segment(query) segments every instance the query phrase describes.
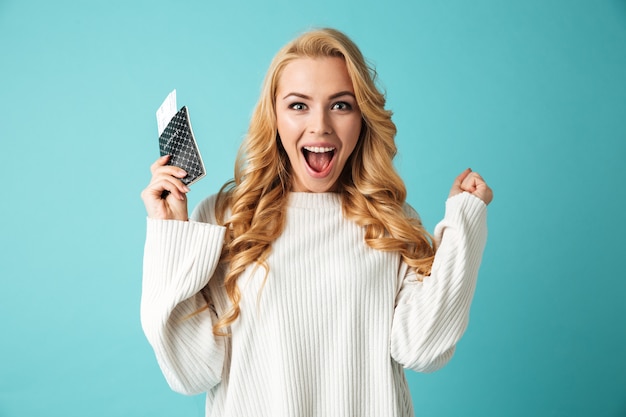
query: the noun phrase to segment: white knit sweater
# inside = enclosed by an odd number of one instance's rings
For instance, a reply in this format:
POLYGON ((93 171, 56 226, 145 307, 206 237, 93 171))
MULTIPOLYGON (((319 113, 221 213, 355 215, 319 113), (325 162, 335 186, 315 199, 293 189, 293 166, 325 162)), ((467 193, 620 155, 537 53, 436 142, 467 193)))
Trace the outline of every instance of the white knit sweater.
POLYGON ((447 363, 466 328, 478 270, 486 238, 486 205, 466 192, 447 200, 445 217, 434 231, 439 246, 431 275, 419 283, 397 254, 373 250, 364 243, 364 229, 343 218, 339 194, 291 193, 285 230, 274 243, 268 261, 271 272, 263 284, 264 269, 250 267, 238 280, 242 292, 241 315, 233 325, 231 339, 213 336, 212 327, 217 315, 228 308, 229 302, 221 285, 225 266, 218 264, 226 229, 215 225, 214 196, 206 200, 194 211, 191 222, 148 220, 141 309, 142 325, 164 375, 173 390, 188 394, 207 392, 206 415, 223 417, 374 416, 413 416, 412 403, 402 367, 425 372, 434 371, 447 363), (212 308, 195 315, 206 304, 205 297, 212 302, 212 308))

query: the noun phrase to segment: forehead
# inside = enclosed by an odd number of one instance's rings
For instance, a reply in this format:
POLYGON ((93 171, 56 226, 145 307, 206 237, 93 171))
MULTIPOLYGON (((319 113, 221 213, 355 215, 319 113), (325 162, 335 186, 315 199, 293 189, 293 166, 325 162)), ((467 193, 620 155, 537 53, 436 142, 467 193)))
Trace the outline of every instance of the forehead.
POLYGON ((339 91, 347 91, 354 92, 353 88, 353 84, 348 72, 344 59, 339 57, 330 57, 310 58, 306 57, 304 58, 298 58, 288 63, 284 68, 278 80, 278 84, 277 93, 286 92, 297 92, 310 95, 316 92, 325 93, 331 93, 339 91))

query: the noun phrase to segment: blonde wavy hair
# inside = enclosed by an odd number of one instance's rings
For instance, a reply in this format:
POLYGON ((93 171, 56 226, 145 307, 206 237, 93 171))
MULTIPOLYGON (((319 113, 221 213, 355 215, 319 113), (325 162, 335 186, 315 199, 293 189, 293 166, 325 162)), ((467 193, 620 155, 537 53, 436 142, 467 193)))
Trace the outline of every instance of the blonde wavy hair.
POLYGON ((391 120, 392 113, 385 109, 385 97, 376 87, 376 71, 367 64, 358 47, 342 32, 332 29, 320 29, 304 33, 282 48, 273 59, 263 84, 261 94, 252 116, 248 132, 241 146, 236 160, 234 178, 223 186, 218 196, 216 208, 218 222, 228 228, 222 259, 227 265, 224 286, 232 305, 231 310, 221 317, 213 328, 216 335, 226 335, 225 329, 239 317, 241 293, 237 284, 238 277, 248 266, 263 267, 267 274, 269 267, 266 262, 274 241, 281 235, 285 224, 287 198, 293 183, 289 160, 277 134, 277 118, 275 109, 277 88, 283 70, 292 61, 299 58, 341 57, 345 61, 363 119, 359 140, 338 181, 337 192, 342 194, 342 209, 345 216, 364 228, 366 244, 377 250, 398 252, 406 263, 422 277, 430 274, 435 250, 432 239, 417 218, 405 209, 406 187, 394 168, 392 161, 397 151, 395 144, 396 125, 391 120))

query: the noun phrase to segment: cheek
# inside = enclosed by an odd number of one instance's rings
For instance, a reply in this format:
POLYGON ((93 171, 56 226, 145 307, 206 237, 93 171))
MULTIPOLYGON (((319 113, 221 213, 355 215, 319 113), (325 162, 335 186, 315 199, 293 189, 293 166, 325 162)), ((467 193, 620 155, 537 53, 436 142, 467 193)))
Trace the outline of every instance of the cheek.
POLYGON ((276 124, 277 130, 279 135, 282 136, 281 132, 283 132, 284 131, 283 126, 283 118, 284 118, 281 113, 282 112, 277 112, 276 115, 276 124))
POLYGON ((298 131, 299 127, 297 121, 293 117, 281 112, 277 112, 277 129, 281 137, 289 137, 294 135, 298 131))
POLYGON ((361 117, 352 121, 346 132, 346 138, 348 138, 349 144, 352 149, 356 146, 361 134, 362 126, 361 117))
POLYGON ((298 151, 296 146, 297 140, 293 132, 293 129, 290 129, 288 125, 277 123, 277 128, 278 138, 282 148, 284 152, 290 161, 295 158, 298 151))

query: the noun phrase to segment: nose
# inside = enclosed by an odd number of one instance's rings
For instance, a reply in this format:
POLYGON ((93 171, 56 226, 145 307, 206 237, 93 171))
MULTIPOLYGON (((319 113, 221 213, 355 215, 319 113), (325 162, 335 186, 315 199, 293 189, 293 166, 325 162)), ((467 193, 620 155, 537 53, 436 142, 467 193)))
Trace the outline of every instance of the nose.
POLYGON ((321 135, 330 135, 333 131, 331 122, 330 117, 326 109, 321 108, 311 112, 310 124, 310 128, 309 130, 311 134, 321 135))

